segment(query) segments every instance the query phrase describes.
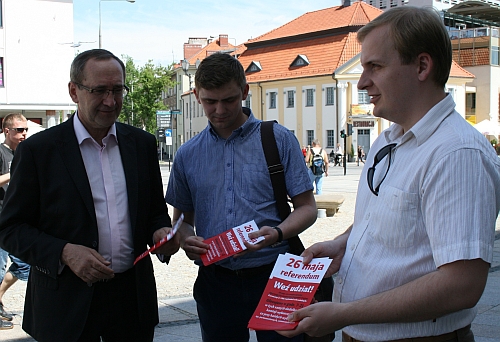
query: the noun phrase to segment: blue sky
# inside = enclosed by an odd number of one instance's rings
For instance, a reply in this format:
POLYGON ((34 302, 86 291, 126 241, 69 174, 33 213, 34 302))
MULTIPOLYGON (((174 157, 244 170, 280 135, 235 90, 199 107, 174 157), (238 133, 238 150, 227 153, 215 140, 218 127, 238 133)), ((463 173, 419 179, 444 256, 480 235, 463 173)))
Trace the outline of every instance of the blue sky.
MULTIPOLYGON (((213 0, 176 1, 162 0, 136 0, 134 4, 119 0, 104 0, 100 2, 101 10, 101 25, 102 47, 109 50, 118 56, 125 55, 132 57, 137 65, 142 65, 151 59, 155 64, 168 65, 173 61, 177 62, 183 58, 183 44, 190 37, 216 37, 220 34, 228 34, 230 44, 240 44, 249 39, 264 34, 298 17, 304 13, 340 5, 340 0, 318 0, 312 1, 294 0, 213 0)), ((83 44, 75 50, 82 51, 98 47, 99 25, 99 0, 74 0, 74 42, 92 42, 83 44)))

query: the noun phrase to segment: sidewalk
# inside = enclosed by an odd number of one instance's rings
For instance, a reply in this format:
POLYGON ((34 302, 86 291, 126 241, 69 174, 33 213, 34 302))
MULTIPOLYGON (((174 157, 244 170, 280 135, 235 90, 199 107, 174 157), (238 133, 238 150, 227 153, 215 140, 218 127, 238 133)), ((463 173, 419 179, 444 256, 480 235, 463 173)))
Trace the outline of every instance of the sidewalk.
MULTIPOLYGON (((172 257, 170 264, 166 266, 158 262, 153 257, 157 284, 159 303, 160 323, 156 329, 154 342, 202 342, 196 310, 196 305, 191 295, 197 268, 181 251, 172 257)), ((330 177, 325 178, 323 186, 323 192, 334 192, 344 195, 345 201, 336 216, 318 219, 314 225, 300 236, 307 247, 315 242, 330 239, 343 232, 351 223, 354 211, 355 196, 362 166, 357 167, 355 163, 349 163, 347 167, 347 173, 344 177, 344 170, 340 167, 330 167, 330 177)), ((496 239, 494 247, 494 257, 486 288, 481 299, 478 304, 479 313, 471 326, 476 338, 476 342, 500 342, 500 218, 496 226, 496 239)), ((19 342, 30 342, 35 340, 25 334, 21 327, 22 313, 26 283, 17 282, 11 290, 4 297, 6 308, 16 314, 14 321, 15 327, 11 330, 0 331, 0 341, 19 342)), ((168 181, 169 172, 168 163, 161 163, 162 177, 165 189, 168 181)), ((256 336, 252 333, 250 341, 256 342, 256 336)), ((338 331, 335 341, 340 342, 341 338, 338 331)))

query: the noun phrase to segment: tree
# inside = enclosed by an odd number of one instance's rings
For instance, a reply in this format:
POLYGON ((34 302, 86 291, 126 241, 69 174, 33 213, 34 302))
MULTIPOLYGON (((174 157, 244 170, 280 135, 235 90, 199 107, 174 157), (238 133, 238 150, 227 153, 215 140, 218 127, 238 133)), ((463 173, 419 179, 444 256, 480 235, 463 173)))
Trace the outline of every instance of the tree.
POLYGON ((154 134, 156 127, 156 111, 167 109, 161 100, 162 91, 175 85, 171 77, 173 73, 172 69, 173 65, 166 67, 159 65, 154 65, 150 59, 143 67, 137 67, 134 63, 132 58, 128 56, 122 56, 126 69, 126 84, 130 87, 130 92, 124 99, 122 111, 119 117, 120 121, 146 130, 154 134))

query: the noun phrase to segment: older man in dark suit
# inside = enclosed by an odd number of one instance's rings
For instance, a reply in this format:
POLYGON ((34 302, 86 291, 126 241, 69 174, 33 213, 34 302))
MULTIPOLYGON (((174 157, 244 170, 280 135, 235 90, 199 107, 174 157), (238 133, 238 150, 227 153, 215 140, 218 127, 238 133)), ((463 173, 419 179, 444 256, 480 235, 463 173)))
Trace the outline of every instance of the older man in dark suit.
MULTIPOLYGON (((125 68, 122 61, 106 50, 98 49, 84 52, 76 57, 71 66, 69 93, 74 102, 78 104, 78 112, 66 122, 38 134, 20 144, 12 164, 12 177, 0 220, 0 246, 33 266, 27 288, 23 329, 39 341, 122 341, 152 341, 158 318, 156 287, 151 259, 146 257, 133 266, 135 258, 168 233, 171 224, 164 199, 154 136, 139 129, 115 122, 122 108, 123 98, 129 90, 125 84, 125 68)), ((179 247, 178 239, 174 238, 157 251, 165 256, 175 253, 179 247)))

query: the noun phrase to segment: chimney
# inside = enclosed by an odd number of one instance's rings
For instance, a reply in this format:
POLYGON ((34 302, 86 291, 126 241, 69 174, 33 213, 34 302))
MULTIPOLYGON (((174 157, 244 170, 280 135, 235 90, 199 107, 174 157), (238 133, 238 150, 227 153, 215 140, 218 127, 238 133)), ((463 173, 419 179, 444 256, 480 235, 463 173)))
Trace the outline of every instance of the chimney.
POLYGON ((220 34, 219 37, 219 46, 225 48, 229 47, 228 46, 228 35, 226 34, 220 34))
POLYGON ((184 54, 184 58, 187 59, 188 59, 193 56, 197 53, 202 50, 202 45, 200 44, 196 44, 184 43, 184 48, 183 46, 184 54))
POLYGON ((349 0, 343 0, 343 7, 347 7, 351 5, 351 1, 349 0))

